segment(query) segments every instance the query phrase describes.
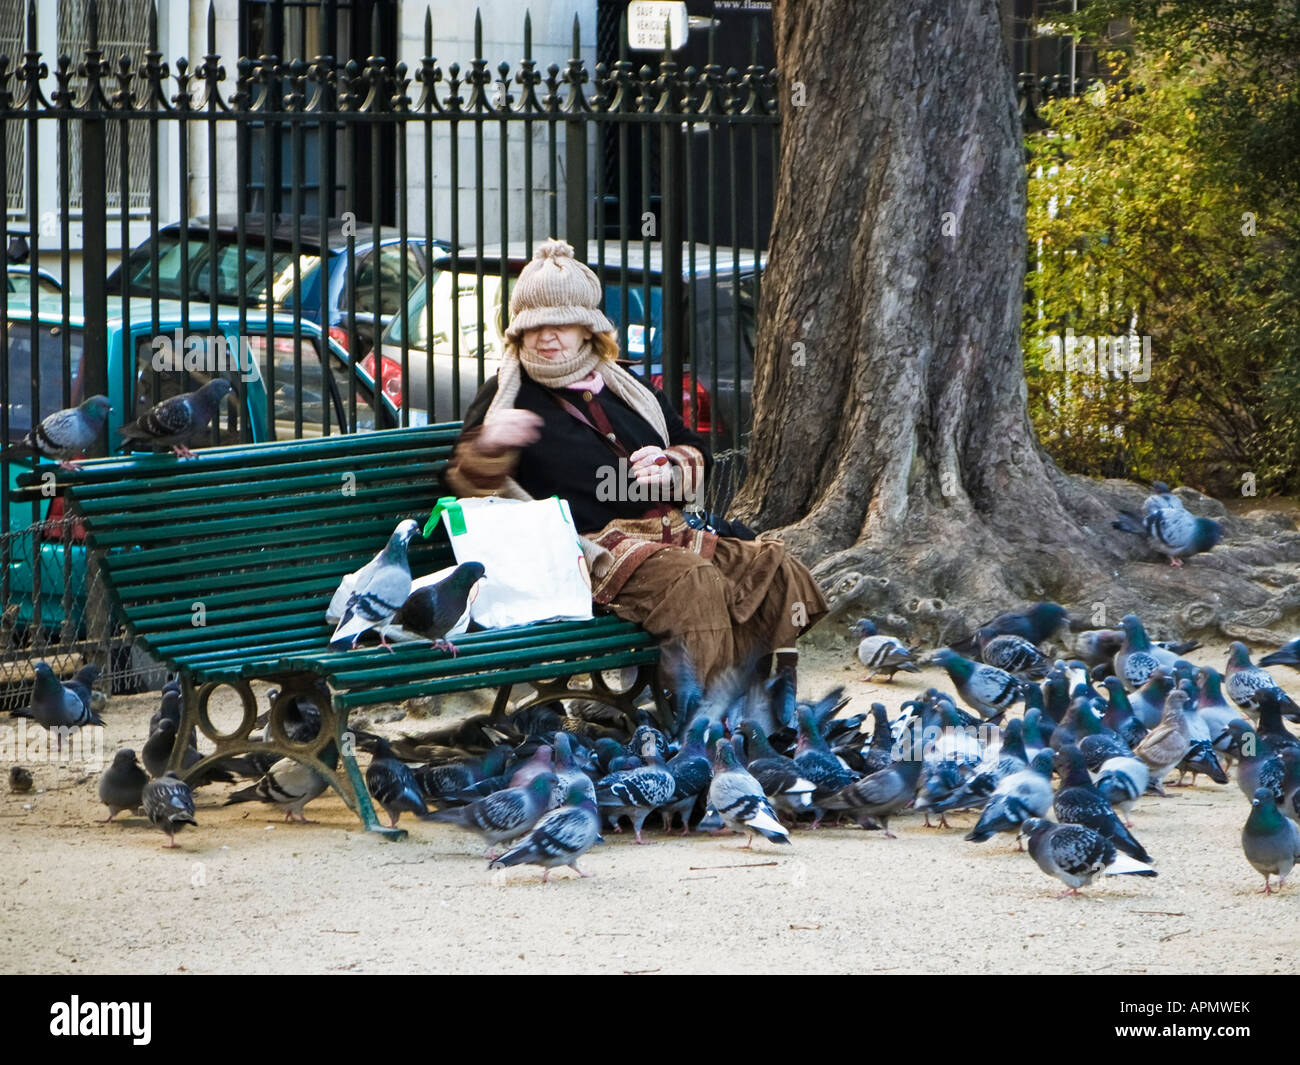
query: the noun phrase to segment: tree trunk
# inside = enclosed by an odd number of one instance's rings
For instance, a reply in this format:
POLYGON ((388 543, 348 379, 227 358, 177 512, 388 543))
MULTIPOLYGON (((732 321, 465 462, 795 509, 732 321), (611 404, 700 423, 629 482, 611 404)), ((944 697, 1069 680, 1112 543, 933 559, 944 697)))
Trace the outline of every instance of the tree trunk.
MULTIPOLYGON (((1236 607, 1266 608, 1267 590, 1242 588, 1241 572, 1221 572, 1204 595, 1159 568, 1134 539, 1109 528, 1117 504, 1140 506, 1142 491, 1119 482, 1091 482, 1061 474, 1037 442, 1028 414, 1019 336, 1026 259, 1024 155, 1013 82, 995 0, 923 0, 864 4, 856 0, 776 0, 773 13, 783 107, 777 200, 759 324, 748 477, 732 509, 760 529, 773 529, 813 567, 837 607, 880 611, 936 640, 952 639, 977 616, 1043 597, 1088 608, 1094 624, 1114 624, 1126 610, 1145 604, 1144 616, 1184 631, 1226 621, 1215 597, 1230 590, 1236 607), (1136 565, 1156 590, 1118 572, 1136 565)), ((1230 550, 1220 549, 1182 572, 1233 566, 1230 550)), ((1300 536, 1293 536, 1258 562, 1300 557, 1300 536)), ((1300 607, 1292 577, 1290 609, 1300 607)), ((1287 540, 1275 525, 1269 538, 1287 540)))

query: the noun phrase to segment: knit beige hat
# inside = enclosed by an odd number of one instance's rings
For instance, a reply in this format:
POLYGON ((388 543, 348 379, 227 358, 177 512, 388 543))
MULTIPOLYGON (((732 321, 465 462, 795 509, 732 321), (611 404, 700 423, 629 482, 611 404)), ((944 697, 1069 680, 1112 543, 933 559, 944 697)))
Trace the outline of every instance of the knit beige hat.
POLYGON ((514 286, 509 303, 510 321, 505 333, 507 340, 517 343, 524 332, 547 325, 582 325, 595 332, 611 332, 617 327, 602 313, 603 287, 593 271, 575 258, 572 246, 562 240, 549 240, 536 249, 533 259, 523 268, 514 286))

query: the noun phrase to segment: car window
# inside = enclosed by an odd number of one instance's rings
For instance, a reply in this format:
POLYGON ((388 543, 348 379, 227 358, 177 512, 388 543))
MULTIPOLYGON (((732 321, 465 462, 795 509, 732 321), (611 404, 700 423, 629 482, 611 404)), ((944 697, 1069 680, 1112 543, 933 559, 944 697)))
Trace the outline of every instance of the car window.
MULTIPOLYGON (((157 404, 178 395, 197 390, 216 377, 226 377, 234 381, 238 375, 234 371, 220 372, 197 369, 184 370, 185 351, 171 357, 171 337, 164 337, 168 342, 168 348, 160 348, 151 336, 143 336, 136 344, 136 368, 132 409, 127 420, 137 419, 157 404)), ((214 425, 188 445, 195 450, 210 446, 241 443, 243 410, 232 394, 223 404, 214 425)), ((225 336, 219 336, 214 343, 210 337, 191 334, 185 346, 197 356, 190 364, 218 365, 223 363, 236 365, 236 352, 227 353, 225 336), (200 342, 203 348, 190 346, 200 342)))
MULTIPOLYGON (((21 296, 30 296, 31 288, 31 273, 9 271, 7 275, 7 288, 10 293, 21 296)), ((38 289, 41 295, 60 295, 62 290, 56 281, 38 273, 37 278, 38 289)), ((15 305, 15 301, 10 300, 10 306, 15 305)))
MULTIPOLYGON (((187 298, 198 301, 211 299, 213 272, 210 247, 207 239, 191 238, 187 243, 189 286, 182 285, 182 243, 176 233, 164 233, 159 235, 156 273, 160 298, 187 298)), ((263 247, 247 244, 241 259, 236 239, 224 236, 218 240, 216 266, 216 293, 219 303, 238 303, 240 284, 244 285, 246 302, 251 306, 264 306, 268 289, 266 252, 263 247)), ((131 252, 126 265, 131 295, 149 297, 153 292, 154 262, 147 243, 131 252)), ((277 247, 272 250, 270 277, 272 298, 277 305, 292 295, 294 276, 291 250, 277 247)), ((303 253, 299 259, 302 286, 319 263, 319 256, 303 253)), ((109 291, 116 291, 120 283, 115 275, 109 282, 109 291)))
MULTIPOLYGON (((10 442, 20 440, 32 427, 32 359, 33 345, 30 323, 10 320, 8 324, 8 379, 10 384, 9 421, 10 442)), ((64 372, 63 351, 64 326, 56 324, 38 323, 36 330, 37 369, 35 378, 39 392, 39 409, 36 422, 62 408, 64 372)), ((69 331, 70 365, 73 369, 72 399, 75 404, 81 402, 81 369, 83 349, 83 333, 78 327, 69 331)))
MULTIPOLYGON (((403 273, 405 273, 405 289, 408 300, 424 277, 414 250, 408 249, 405 256, 397 246, 382 247, 377 255, 373 252, 365 256, 357 265, 357 281, 356 312, 372 315, 376 313, 375 294, 376 272, 379 280, 379 300, 378 313, 384 317, 397 314, 403 305, 403 273)), ((341 307, 347 307, 346 289, 341 307)))
MULTIPOLYGON (((301 403, 301 438, 315 438, 325 435, 326 427, 331 435, 340 433, 347 412, 349 367, 331 351, 331 383, 324 379, 316 338, 303 335, 301 342, 301 388, 295 375, 295 342, 292 336, 274 336, 274 440, 295 439, 297 408, 301 403), (328 427, 325 418, 326 403, 329 407, 328 427)), ((363 431, 375 429, 375 415, 371 390, 358 378, 357 391, 357 429, 363 431)), ((271 384, 265 353, 265 335, 255 335, 250 338, 250 347, 264 383, 271 384)))
MULTIPOLYGON (((477 356, 480 344, 478 302, 479 280, 476 274, 434 270, 433 293, 433 350, 435 354, 473 358, 477 356), (455 324, 458 337, 453 337, 453 279, 456 284, 455 302, 458 312, 455 324)), ((426 309, 427 282, 422 278, 414 289, 405 316, 395 317, 382 338, 384 344, 401 345, 405 325, 409 330, 411 349, 421 351, 429 350, 429 316, 426 309)), ((503 348, 503 286, 499 275, 485 275, 482 279, 484 321, 482 343, 486 359, 499 359, 503 348)), ((508 287, 504 298, 508 302, 508 287)))

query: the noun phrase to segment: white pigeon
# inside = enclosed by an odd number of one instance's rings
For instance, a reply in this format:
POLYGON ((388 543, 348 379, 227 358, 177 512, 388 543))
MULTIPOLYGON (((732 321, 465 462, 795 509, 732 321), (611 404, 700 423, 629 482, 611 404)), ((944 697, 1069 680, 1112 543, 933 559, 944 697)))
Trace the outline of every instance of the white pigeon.
POLYGON ((356 573, 356 579, 337 626, 329 642, 331 648, 336 650, 354 647, 362 634, 371 629, 378 629, 382 646, 392 650, 386 639, 386 629, 411 592, 412 583, 407 554, 408 544, 418 533, 418 524, 407 518, 398 524, 385 547, 369 563, 356 573))

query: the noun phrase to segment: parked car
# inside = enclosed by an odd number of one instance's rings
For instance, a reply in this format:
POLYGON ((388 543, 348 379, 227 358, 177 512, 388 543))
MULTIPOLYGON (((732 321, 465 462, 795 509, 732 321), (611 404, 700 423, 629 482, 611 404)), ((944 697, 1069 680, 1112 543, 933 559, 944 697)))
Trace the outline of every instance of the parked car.
MULTIPOLYGON (((508 245, 504 285, 500 249, 486 249, 480 259, 468 254, 433 259, 430 283, 422 282, 412 294, 404 315, 395 317, 380 339, 384 392, 399 402, 409 402, 413 424, 431 416, 435 422, 460 417, 477 392, 480 381, 494 374, 502 351, 505 313, 513 283, 528 260, 524 245, 508 245), (401 371, 405 337, 407 380, 394 382, 391 375, 401 371), (432 413, 430 409, 428 365, 432 348, 432 413), (432 330, 428 310, 428 290, 432 290, 432 330)), ((683 248, 681 334, 684 340, 682 394, 684 419, 700 431, 733 438, 745 433, 750 425, 756 309, 756 280, 766 260, 745 249, 738 252, 738 272, 730 248, 716 248, 716 274, 711 270, 709 248, 697 246, 694 259, 683 248)), ((662 388, 663 292, 662 257, 659 245, 652 245, 647 262, 639 245, 630 248, 626 275, 627 335, 623 353, 634 371, 645 373, 647 348, 650 380, 662 388), (645 279, 649 278, 648 314, 645 279)), ((616 325, 622 325, 624 296, 618 244, 608 243, 604 265, 589 261, 605 287, 604 310, 616 325)))
MULTIPOLYGON (((6 288, 10 296, 9 302, 26 299, 29 306, 33 275, 32 269, 27 264, 9 264, 6 275, 6 288)), ((43 269, 37 269, 34 274, 38 291, 38 298, 52 295, 57 297, 62 291, 62 287, 57 277, 43 269)))
MULTIPOLYGON (((292 223, 286 215, 270 215, 271 270, 268 278, 265 244, 268 238, 267 215, 244 215, 245 251, 241 264, 235 214, 218 214, 216 221, 216 299, 222 305, 237 305, 242 284, 247 306, 265 307, 269 301, 276 311, 300 308, 304 319, 326 327, 332 338, 347 350, 349 343, 348 224, 342 219, 329 219, 323 237, 319 218, 303 215, 299 220, 299 293, 295 299, 292 223), (322 301, 322 271, 320 267, 323 252, 328 256, 328 291, 322 301)), ((408 297, 423 277, 427 265, 424 236, 408 233, 404 248, 397 228, 380 227, 376 242, 374 226, 354 222, 353 267, 356 276, 355 319, 359 354, 363 356, 373 348, 375 336, 402 307, 404 274, 408 297), (376 272, 379 280, 378 302, 375 293, 376 272)), ((188 284, 183 283, 181 225, 174 223, 160 228, 156 256, 149 238, 131 252, 126 262, 130 296, 151 297, 157 261, 158 291, 163 298, 209 302, 213 284, 210 239, 213 228, 207 216, 190 220, 187 227, 188 284)), ((107 283, 110 294, 121 294, 121 265, 110 274, 107 283)), ((451 246, 435 239, 432 244, 439 254, 451 246)))
MULTIPOLYGON (((238 336, 238 314, 223 306, 212 326, 207 304, 188 306, 188 337, 202 337, 191 349, 212 357, 208 364, 217 368, 224 353, 226 370, 184 369, 183 343, 179 366, 174 357, 184 309, 178 301, 161 301, 156 330, 150 319, 150 300, 131 300, 129 331, 118 299, 109 301, 106 364, 111 412, 106 431, 110 451, 119 451, 123 442, 116 430, 162 399, 199 387, 216 375, 242 378, 242 403, 233 393, 209 436, 194 443, 194 448, 242 442, 246 433, 252 442, 336 433, 348 423, 350 374, 355 380, 358 431, 396 426, 398 409, 376 391, 373 380, 316 323, 301 321, 301 382, 295 381, 294 317, 249 310, 244 341, 238 336), (268 386, 273 386, 268 410, 268 386)), ((85 554, 79 530, 64 527, 62 499, 16 500, 17 479, 39 457, 10 451, 6 465, 9 493, 4 533, 46 523, 35 536, 11 536, 7 576, 9 604, 18 604, 16 624, 22 630, 36 623, 47 631, 61 628, 68 608, 73 626, 82 627, 84 614, 85 554)), ((20 442, 34 422, 31 393, 33 346, 37 358, 38 420, 63 406, 64 333, 68 339, 71 402, 85 399, 84 316, 80 300, 73 300, 70 321, 63 322, 61 297, 41 300, 34 331, 29 307, 11 303, 7 320, 9 401, 7 444, 20 442)))

